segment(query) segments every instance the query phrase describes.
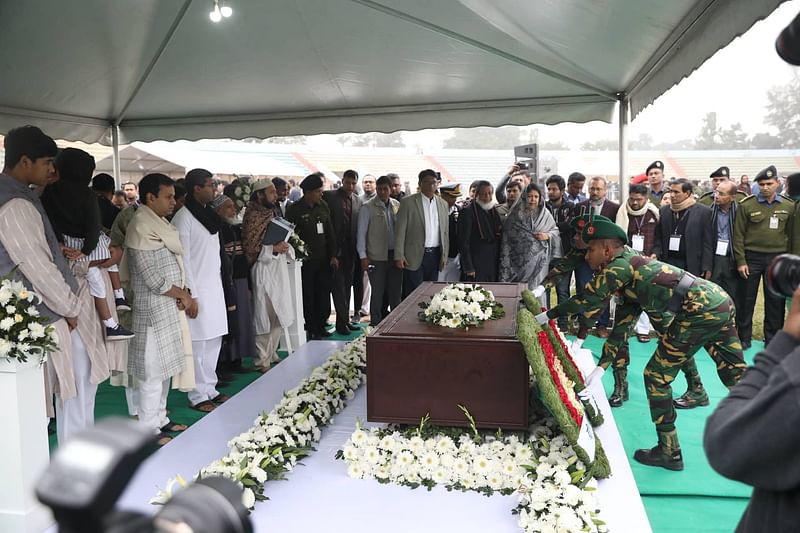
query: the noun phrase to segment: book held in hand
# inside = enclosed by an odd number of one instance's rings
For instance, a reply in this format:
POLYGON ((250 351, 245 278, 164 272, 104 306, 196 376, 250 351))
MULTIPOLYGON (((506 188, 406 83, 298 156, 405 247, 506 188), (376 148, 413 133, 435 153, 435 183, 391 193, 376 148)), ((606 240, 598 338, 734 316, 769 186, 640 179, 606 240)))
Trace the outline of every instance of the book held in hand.
POLYGON ((280 217, 273 217, 267 227, 262 243, 264 245, 274 245, 283 242, 288 242, 289 238, 292 234, 294 229, 294 225, 285 219, 280 217))

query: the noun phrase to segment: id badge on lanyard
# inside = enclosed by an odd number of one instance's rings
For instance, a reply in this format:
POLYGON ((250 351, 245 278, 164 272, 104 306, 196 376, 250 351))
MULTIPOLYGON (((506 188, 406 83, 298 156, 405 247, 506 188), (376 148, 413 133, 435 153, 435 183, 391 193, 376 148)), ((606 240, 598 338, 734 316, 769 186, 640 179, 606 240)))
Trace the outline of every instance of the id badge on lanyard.
POLYGON ((644 252, 644 235, 632 235, 632 248, 639 252, 644 252))
POLYGON ((677 252, 680 251, 680 247, 682 236, 680 235, 674 234, 669 237, 669 251, 677 252))

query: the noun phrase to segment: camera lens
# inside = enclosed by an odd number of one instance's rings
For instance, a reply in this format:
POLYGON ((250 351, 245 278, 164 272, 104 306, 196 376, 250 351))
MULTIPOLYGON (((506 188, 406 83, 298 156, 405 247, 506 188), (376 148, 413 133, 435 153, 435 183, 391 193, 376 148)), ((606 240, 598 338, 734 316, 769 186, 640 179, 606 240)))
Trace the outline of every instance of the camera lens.
POLYGON ((789 254, 783 254, 776 257, 770 264, 767 271, 767 287, 774 295, 791 298, 794 292, 800 285, 800 256, 789 254))
POLYGON ((174 495, 160 512, 155 516, 154 525, 156 531, 175 531, 175 524, 186 524, 193 532, 236 533, 252 533, 252 524, 247 510, 242 503, 242 490, 236 483, 221 477, 209 477, 198 481, 174 495))

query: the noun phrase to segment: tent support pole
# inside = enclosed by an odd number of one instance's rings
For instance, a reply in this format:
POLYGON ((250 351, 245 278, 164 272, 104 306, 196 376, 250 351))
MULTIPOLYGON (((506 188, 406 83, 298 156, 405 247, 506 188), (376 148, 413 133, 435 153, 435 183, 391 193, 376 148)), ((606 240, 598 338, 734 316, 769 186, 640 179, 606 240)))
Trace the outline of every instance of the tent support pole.
POLYGON ((119 125, 115 123, 111 125, 112 151, 112 161, 114 178, 116 183, 117 189, 121 188, 121 169, 119 149, 119 125))
POLYGON ((620 203, 624 209, 624 204, 627 200, 627 189, 629 180, 627 171, 628 161, 628 137, 629 103, 628 95, 624 93, 619 93, 619 107, 618 105, 619 114, 618 120, 619 124, 619 134, 618 138, 619 144, 619 176, 618 180, 620 191, 620 203))

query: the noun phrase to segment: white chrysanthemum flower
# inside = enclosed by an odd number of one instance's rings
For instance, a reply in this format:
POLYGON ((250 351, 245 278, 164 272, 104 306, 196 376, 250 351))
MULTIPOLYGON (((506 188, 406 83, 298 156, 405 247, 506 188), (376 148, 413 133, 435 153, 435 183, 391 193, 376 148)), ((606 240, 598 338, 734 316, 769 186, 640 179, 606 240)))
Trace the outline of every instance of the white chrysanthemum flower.
POLYGON ((6 339, 0 338, 0 357, 7 357, 10 352, 14 349, 15 345, 16 344, 6 339))
POLYGON ((491 461, 485 456, 480 454, 475 456, 472 462, 473 469, 476 473, 485 474, 489 471, 491 466, 491 461))

